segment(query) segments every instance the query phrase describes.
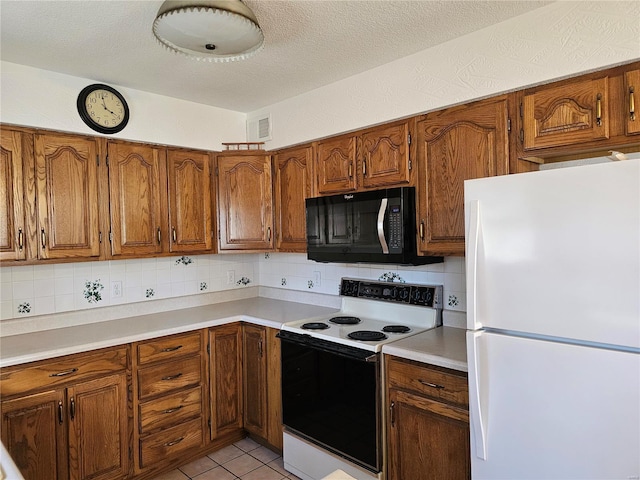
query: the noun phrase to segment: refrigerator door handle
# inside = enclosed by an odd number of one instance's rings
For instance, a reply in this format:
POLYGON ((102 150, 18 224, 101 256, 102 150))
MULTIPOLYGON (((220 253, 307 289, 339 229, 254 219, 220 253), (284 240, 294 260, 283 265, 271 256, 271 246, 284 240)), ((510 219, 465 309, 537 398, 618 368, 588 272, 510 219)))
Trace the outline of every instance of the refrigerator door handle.
POLYGON ((469 330, 475 330, 483 326, 478 323, 477 312, 477 285, 478 263, 479 250, 482 233, 481 225, 480 206, 479 201, 476 200, 469 203, 469 230, 466 255, 467 263, 467 325, 469 330))
POLYGON ((483 416, 482 403, 480 395, 480 388, 482 379, 480 375, 479 355, 478 342, 484 331, 467 331, 467 338, 468 379, 469 385, 469 400, 471 431, 475 441, 475 455, 480 459, 487 460, 487 442, 485 430, 486 423, 483 416))

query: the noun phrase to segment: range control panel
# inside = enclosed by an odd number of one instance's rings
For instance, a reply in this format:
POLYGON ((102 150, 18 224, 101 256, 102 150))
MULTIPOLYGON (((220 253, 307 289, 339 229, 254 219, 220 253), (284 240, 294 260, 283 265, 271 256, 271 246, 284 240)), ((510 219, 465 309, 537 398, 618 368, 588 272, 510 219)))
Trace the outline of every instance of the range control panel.
POLYGON ((341 278, 340 296, 345 296, 416 305, 429 307, 438 309, 442 309, 442 295, 443 287, 440 285, 426 285, 386 282, 378 282, 349 278, 341 278))

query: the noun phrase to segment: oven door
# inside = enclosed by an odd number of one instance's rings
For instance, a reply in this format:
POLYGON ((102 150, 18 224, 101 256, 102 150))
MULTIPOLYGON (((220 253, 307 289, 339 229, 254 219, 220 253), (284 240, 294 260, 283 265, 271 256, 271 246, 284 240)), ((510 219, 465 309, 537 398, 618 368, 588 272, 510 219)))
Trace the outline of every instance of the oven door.
POLYGON ((281 341, 283 422, 288 431, 301 437, 376 473, 381 470, 380 377, 379 354, 314 338, 310 336, 281 330, 278 335, 281 341))

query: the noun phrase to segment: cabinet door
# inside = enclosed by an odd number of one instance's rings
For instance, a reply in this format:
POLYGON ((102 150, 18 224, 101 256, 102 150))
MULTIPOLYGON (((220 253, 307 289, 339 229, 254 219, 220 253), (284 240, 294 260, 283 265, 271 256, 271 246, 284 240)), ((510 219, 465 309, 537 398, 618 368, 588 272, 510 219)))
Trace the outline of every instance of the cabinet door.
POLYGON ((390 460, 389 471, 390 480, 470 480, 469 420, 468 413, 465 409, 452 406, 402 391, 391 389, 389 393, 390 410, 388 451, 390 460))
POLYGON ((266 332, 264 327, 249 325, 244 325, 243 353, 244 375, 244 426, 246 430, 263 438, 267 438, 267 387, 266 383, 267 375, 266 342, 266 332))
POLYGON ((635 70, 625 73, 625 94, 626 104, 623 108, 623 113, 626 120, 626 134, 631 135, 640 134, 640 112, 637 111, 636 102, 640 103, 640 70, 635 70))
POLYGON ((206 152, 193 152, 177 150, 169 150, 167 154, 169 194, 170 236, 170 251, 187 253, 209 251, 213 246, 210 157, 206 152))
POLYGON ((218 176, 218 195, 220 250, 251 250, 256 249, 263 250, 273 248, 272 228, 273 224, 272 207, 273 203, 271 165, 271 160, 268 155, 252 155, 218 156, 217 160, 218 176))
POLYGON ((23 138, 24 134, 20 132, 2 129, 1 133, 0 154, 0 260, 24 260, 26 256, 25 239, 26 234, 25 223, 25 209, 23 191, 23 138))
POLYGON ((166 159, 164 150, 142 145, 113 142, 109 142, 108 146, 110 198, 112 239, 111 247, 113 256, 124 255, 138 256, 163 252, 167 240, 167 229, 168 219, 166 207, 166 159))
POLYGON ((97 140, 78 136, 69 136, 50 134, 37 134, 35 138, 36 178, 37 191, 39 243, 39 258, 52 259, 90 257, 99 257, 98 188, 98 171, 97 140))
POLYGON ((542 88, 535 92, 524 96, 523 111, 524 146, 525 150, 533 150, 541 148, 571 145, 593 140, 603 140, 609 138, 609 108, 608 77, 598 79, 579 81, 551 88, 542 88))
POLYGON ((276 245, 277 251, 298 252, 306 252, 306 222, 305 199, 312 197, 312 147, 301 147, 284 151, 275 156, 275 188, 277 241, 276 245))
POLYGON ((24 478, 28 480, 47 480, 56 479, 63 480, 68 478, 67 469, 67 453, 66 420, 64 408, 65 402, 64 390, 53 390, 2 402, 2 441, 24 478))
POLYGON ((421 253, 433 255, 464 255, 464 180, 506 174, 508 170, 509 159, 506 100, 491 100, 459 108, 454 108, 426 115, 417 125, 419 175, 418 186, 419 237, 418 246, 421 253))
POLYGON ((317 191, 318 195, 335 194, 345 192, 353 191, 357 188, 355 171, 356 167, 356 136, 344 136, 319 142, 317 145, 316 156, 315 173, 317 180, 317 191))
POLYGON ((124 478, 129 472, 129 439, 127 409, 127 390, 126 375, 122 373, 86 382, 67 388, 69 419, 69 476, 71 480, 124 478))
POLYGON ((214 328, 210 330, 210 397, 211 419, 211 440, 230 432, 242 429, 243 422, 242 407, 242 390, 243 386, 242 375, 242 351, 243 347, 242 338, 242 327, 239 323, 214 328))
POLYGON ((397 186, 410 183, 409 134, 409 124, 406 122, 401 124, 387 126, 362 134, 358 141, 358 159, 361 163, 362 187, 367 188, 378 188, 388 186, 397 186))

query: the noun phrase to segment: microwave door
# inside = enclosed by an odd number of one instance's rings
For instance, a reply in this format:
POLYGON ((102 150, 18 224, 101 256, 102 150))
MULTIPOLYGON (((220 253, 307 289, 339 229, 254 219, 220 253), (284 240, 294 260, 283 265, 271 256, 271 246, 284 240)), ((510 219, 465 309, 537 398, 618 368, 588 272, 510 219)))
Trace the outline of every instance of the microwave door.
POLYGON ((380 207, 378 211, 377 222, 377 227, 378 239, 379 239, 383 254, 389 254, 389 248, 385 237, 384 224, 385 213, 387 212, 388 199, 384 197, 381 201, 380 207))

